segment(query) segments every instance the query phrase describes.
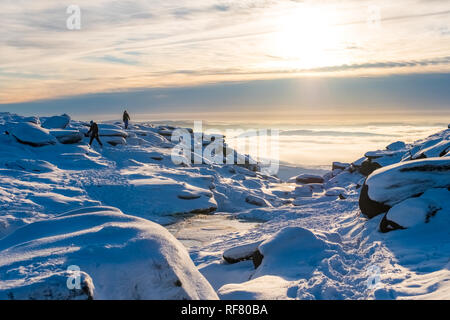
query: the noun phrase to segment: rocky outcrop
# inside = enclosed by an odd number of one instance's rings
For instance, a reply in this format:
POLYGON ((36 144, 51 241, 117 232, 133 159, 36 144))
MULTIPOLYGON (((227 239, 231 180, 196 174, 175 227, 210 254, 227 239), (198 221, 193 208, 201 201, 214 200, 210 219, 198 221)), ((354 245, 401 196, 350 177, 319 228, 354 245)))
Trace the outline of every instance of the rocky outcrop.
POLYGON ((409 198, 419 196, 429 189, 434 188, 446 188, 450 187, 450 159, 444 158, 434 158, 430 159, 403 162, 380 169, 368 177, 360 193, 359 205, 362 213, 368 217, 371 218, 379 214, 387 212, 391 207, 409 198))
POLYGON ((227 262, 231 264, 237 263, 243 261, 252 260, 256 269, 261 263, 262 259, 262 255, 259 253, 258 248, 262 241, 257 242, 234 247, 224 251, 223 255, 223 259, 227 262))
POLYGON ((39 147, 56 144, 56 138, 51 135, 49 131, 33 123, 29 122, 21 122, 23 123, 18 123, 12 126, 10 130, 11 135, 19 142, 23 144, 29 145, 35 147, 39 147))
POLYGON ((60 143, 65 144, 74 144, 78 143, 82 141, 84 136, 79 130, 59 129, 52 129, 51 131, 50 129, 50 134, 56 138, 60 143))
POLYGON ((264 199, 260 197, 252 195, 250 195, 245 198, 245 200, 246 202, 253 205, 261 207, 267 207, 271 205, 264 199))
POLYGON ((71 119, 69 115, 65 114, 64 114, 60 116, 55 116, 48 118, 42 123, 42 127, 48 129, 65 129, 69 124, 71 119))
POLYGON ((324 179, 322 176, 309 174, 302 174, 296 177, 295 176, 295 181, 300 184, 307 184, 320 183, 324 183, 324 179))

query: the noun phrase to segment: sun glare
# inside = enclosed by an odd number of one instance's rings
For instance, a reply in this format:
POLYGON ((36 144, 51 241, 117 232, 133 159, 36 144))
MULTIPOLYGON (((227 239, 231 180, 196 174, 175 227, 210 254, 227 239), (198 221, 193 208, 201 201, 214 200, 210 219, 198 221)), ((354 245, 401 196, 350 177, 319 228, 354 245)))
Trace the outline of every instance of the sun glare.
POLYGON ((334 21, 333 17, 321 10, 315 9, 298 8, 287 15, 281 16, 275 27, 276 31, 272 37, 270 46, 274 55, 281 58, 281 65, 288 68, 303 69, 309 69, 345 63, 350 59, 340 54, 343 41, 343 37, 342 32, 334 21))

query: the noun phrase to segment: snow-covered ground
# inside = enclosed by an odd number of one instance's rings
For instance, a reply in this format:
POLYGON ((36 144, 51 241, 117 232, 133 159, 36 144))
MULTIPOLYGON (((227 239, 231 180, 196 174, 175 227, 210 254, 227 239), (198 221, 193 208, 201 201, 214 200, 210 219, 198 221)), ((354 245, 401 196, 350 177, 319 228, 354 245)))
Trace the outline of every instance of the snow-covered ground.
POLYGON ((91 149, 87 144, 87 123, 72 120, 66 115, 48 118, 26 117, 2 112, 0 119, 0 299, 17 298, 59 299, 68 298, 121 299, 182 299, 353 299, 450 298, 450 159, 450 128, 411 144, 395 143, 382 150, 367 152, 365 157, 351 164, 335 163, 332 171, 320 176, 316 171, 285 181, 247 169, 245 165, 174 164, 171 158, 173 143, 169 140, 173 127, 135 124, 126 131, 118 124, 99 124, 103 149, 95 141, 91 149), (80 267, 82 287, 79 291, 67 289, 66 280, 72 274, 66 268, 74 265, 80 267), (160 225, 166 226, 174 237, 160 225))

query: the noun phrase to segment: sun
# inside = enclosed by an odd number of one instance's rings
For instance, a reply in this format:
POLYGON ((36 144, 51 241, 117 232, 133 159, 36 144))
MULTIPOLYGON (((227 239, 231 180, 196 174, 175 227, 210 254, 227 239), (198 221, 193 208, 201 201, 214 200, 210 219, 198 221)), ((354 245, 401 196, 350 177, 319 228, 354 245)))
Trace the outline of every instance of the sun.
POLYGON ((343 39, 342 31, 336 24, 332 16, 324 11, 302 7, 298 8, 279 18, 275 26, 275 31, 270 42, 270 51, 276 56, 281 58, 281 64, 288 68, 305 69, 310 69, 345 63, 346 57, 342 56, 341 50, 343 39))

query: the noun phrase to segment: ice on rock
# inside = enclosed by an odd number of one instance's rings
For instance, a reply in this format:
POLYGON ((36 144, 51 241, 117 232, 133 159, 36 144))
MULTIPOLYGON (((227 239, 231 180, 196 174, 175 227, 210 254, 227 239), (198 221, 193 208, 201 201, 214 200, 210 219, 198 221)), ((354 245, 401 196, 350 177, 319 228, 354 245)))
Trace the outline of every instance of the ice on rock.
POLYGON ((59 217, 30 224, 0 240, 0 299, 165 299, 217 299, 216 293, 195 267, 186 250, 166 229, 147 220, 125 215, 115 210, 108 211, 101 207, 98 212, 91 209, 85 212, 73 212, 59 217), (78 266, 82 274, 82 290, 74 291, 67 287, 67 273, 71 266, 78 266), (19 270, 27 270, 26 274, 19 270))

